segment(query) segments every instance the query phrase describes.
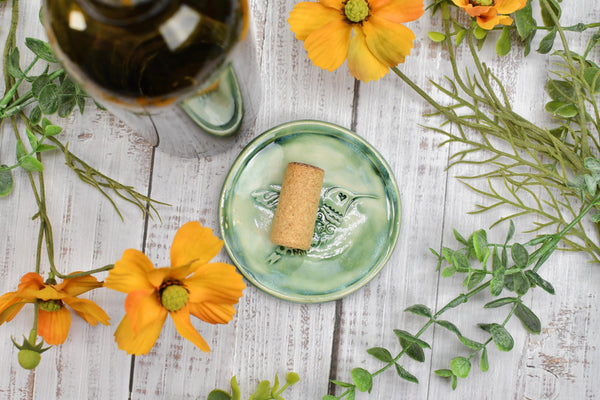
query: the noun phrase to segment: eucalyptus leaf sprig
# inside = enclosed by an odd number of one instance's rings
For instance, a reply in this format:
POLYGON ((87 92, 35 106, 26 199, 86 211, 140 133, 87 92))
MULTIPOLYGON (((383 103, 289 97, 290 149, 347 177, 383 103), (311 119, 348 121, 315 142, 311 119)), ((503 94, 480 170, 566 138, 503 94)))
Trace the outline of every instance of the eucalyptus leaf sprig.
MULTIPOLYGON (((554 287, 537 272, 556 249, 560 241, 591 212, 600 205, 600 173, 592 173, 587 180, 588 185, 578 185, 577 189, 583 198, 591 198, 574 219, 558 233, 538 236, 524 243, 512 242, 515 226, 511 220, 504 243, 494 244, 488 242, 486 230, 482 229, 475 231, 466 239, 455 230, 454 237, 462 246, 457 249, 444 247, 440 253, 431 249, 437 261, 436 270, 441 270, 442 277, 450 277, 457 274, 465 275, 462 284, 468 291, 459 294, 434 313, 431 308, 421 304, 409 306, 405 311, 427 319, 415 334, 399 329, 394 330, 400 349, 394 357, 392 350, 382 347, 369 348, 366 352, 385 364, 373 373, 359 366, 351 370, 351 381, 331 380, 334 384, 342 388, 342 393, 337 396, 330 394, 323 396, 323 400, 353 400, 358 392, 372 392, 375 377, 389 369, 393 368, 401 379, 418 384, 418 378, 406 369, 406 364, 399 362, 404 355, 419 362, 425 362, 425 349, 432 349, 421 337, 431 326, 439 326, 454 335, 470 352, 466 355, 459 355, 451 359, 448 368, 434 370, 438 376, 449 379, 454 390, 457 386, 458 379, 466 378, 471 370, 473 359, 479 359, 480 369, 485 372, 489 369, 488 345, 494 343, 499 351, 511 351, 514 345, 514 339, 506 327, 512 317, 517 317, 528 332, 538 335, 541 331, 541 320, 522 300, 536 286, 551 294, 555 292, 554 287), (482 308, 489 309, 510 306, 506 316, 502 321, 478 323, 479 328, 488 333, 488 338, 482 342, 474 340, 462 334, 459 328, 452 322, 441 318, 443 314, 468 302, 475 296, 487 292, 491 298, 482 308), (512 293, 505 297, 498 297, 504 292, 512 293), (536 246, 536 250, 529 252, 527 248, 536 246)), ((588 159, 585 164, 592 166, 600 166, 600 160, 588 159)), ((600 218, 596 213, 593 218, 600 218)))

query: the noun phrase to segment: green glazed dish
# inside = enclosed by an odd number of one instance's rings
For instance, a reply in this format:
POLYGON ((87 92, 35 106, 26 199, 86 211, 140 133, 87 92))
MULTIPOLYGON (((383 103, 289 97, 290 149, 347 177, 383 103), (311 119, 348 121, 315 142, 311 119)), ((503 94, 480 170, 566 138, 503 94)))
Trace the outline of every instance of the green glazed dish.
POLYGON ((362 287, 378 274, 391 255, 398 238, 400 225, 400 204, 397 184, 390 168, 377 151, 363 139, 347 129, 325 122, 305 120, 286 123, 265 132, 251 142, 238 156, 227 176, 221 193, 219 209, 220 228, 227 252, 242 274, 253 284, 269 294, 287 300, 306 303, 332 301, 347 295, 362 287), (286 248, 270 243, 270 232, 280 187, 287 164, 294 161, 317 166, 325 171, 320 204, 311 247, 307 252, 286 248))

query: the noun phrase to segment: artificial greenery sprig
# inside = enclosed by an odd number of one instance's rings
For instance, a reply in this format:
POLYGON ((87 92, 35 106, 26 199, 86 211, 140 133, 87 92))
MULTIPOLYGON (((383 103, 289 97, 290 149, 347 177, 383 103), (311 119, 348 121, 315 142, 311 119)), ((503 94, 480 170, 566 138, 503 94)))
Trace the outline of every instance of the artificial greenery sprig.
MULTIPOLYGON (((450 362, 449 368, 439 369, 434 372, 439 376, 450 379, 452 388, 456 388, 459 378, 465 378, 470 374, 473 359, 478 356, 480 368, 484 372, 489 369, 488 346, 492 341, 500 351, 511 351, 515 342, 505 325, 516 315, 528 332, 538 335, 541 331, 541 322, 534 312, 524 304, 522 299, 532 288, 539 287, 550 294, 554 294, 554 286, 539 275, 538 271, 556 249, 560 241, 591 212, 600 205, 600 171, 596 170, 588 181, 588 185, 577 187, 583 197, 593 196, 577 216, 558 233, 539 236, 525 243, 511 242, 516 229, 511 220, 504 244, 488 244, 486 231, 482 229, 474 232, 466 239, 455 230, 454 237, 463 246, 455 250, 445 247, 439 253, 431 249, 437 260, 437 268, 443 277, 464 274, 463 286, 468 290, 456 296, 435 313, 427 306, 419 304, 408 307, 405 311, 428 319, 414 335, 398 328, 393 332, 398 338, 401 349, 394 357, 389 349, 376 347, 367 350, 368 354, 386 364, 373 373, 359 366, 351 370, 352 382, 333 380, 334 384, 343 388, 343 392, 337 396, 330 394, 323 396, 323 400, 354 399, 356 392, 372 392, 373 378, 393 367, 400 378, 416 384, 419 379, 398 362, 405 355, 419 362, 425 362, 424 350, 432 347, 420 337, 431 327, 437 325, 456 335, 460 342, 472 351, 466 356, 456 356, 450 362), (489 309, 510 305, 510 310, 502 321, 490 323, 480 323, 479 327, 489 334, 487 340, 479 342, 465 336, 454 323, 440 318, 449 310, 460 306, 486 290, 493 299, 482 307, 489 309), (515 293, 509 296, 498 298, 505 291, 515 293), (526 247, 540 246, 530 254, 526 247), (473 263, 479 263, 479 268, 474 268, 473 263), (446 262, 446 268, 440 268, 446 262)), ((588 158, 586 165, 600 169, 600 161, 588 158)))
MULTIPOLYGON (((298 374, 294 372, 291 372, 286 375, 286 381, 284 385, 280 387, 279 379, 277 373, 275 376, 273 385, 267 380, 260 381, 255 391, 255 392, 248 397, 248 400, 285 400, 282 396, 283 392, 289 387, 297 383, 300 379, 298 374)), ((215 389, 209 393, 207 400, 241 400, 241 393, 235 376, 233 376, 230 381, 231 389, 231 394, 219 389, 215 389)))

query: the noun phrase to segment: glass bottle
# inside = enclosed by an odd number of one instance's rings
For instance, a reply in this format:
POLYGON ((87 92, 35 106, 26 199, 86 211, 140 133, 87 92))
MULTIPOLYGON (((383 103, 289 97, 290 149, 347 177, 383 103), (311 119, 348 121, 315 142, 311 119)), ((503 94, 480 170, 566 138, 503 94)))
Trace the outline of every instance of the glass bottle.
POLYGON ((236 133, 242 125, 252 126, 260 101, 260 82, 252 40, 248 35, 249 20, 247 0, 44 0, 44 20, 50 43, 69 74, 97 101, 132 127, 136 132, 149 139, 160 142, 160 149, 176 155, 191 156, 216 153, 229 147, 232 141, 222 138, 236 133))

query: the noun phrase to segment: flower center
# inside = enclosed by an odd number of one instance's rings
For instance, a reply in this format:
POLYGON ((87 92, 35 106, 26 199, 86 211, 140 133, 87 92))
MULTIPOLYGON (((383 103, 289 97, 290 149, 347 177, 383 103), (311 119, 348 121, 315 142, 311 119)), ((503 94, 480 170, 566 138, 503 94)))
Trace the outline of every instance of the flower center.
POLYGON ((491 6, 494 4, 494 0, 470 0, 470 3, 475 6, 491 6))
POLYGON ((62 302, 59 300, 40 300, 39 302, 38 300, 39 307, 41 310, 49 312, 54 312, 59 311, 62 307, 62 302))
POLYGON ((161 303, 168 311, 172 312, 177 311, 182 308, 187 304, 188 298, 188 291, 184 287, 179 284, 172 284, 168 286, 161 290, 160 295, 161 303))
POLYGON ((344 7, 344 13, 348 20, 355 23, 361 22, 367 18, 369 14, 369 6, 367 0, 348 0, 344 7))

